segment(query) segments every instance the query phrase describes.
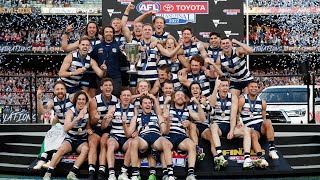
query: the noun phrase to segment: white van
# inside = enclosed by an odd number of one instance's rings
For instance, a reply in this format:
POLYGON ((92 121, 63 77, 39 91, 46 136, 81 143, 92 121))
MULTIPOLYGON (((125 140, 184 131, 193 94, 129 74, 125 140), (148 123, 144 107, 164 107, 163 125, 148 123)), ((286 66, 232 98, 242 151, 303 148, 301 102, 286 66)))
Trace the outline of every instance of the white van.
POLYGON ((309 99, 307 91, 308 87, 307 85, 288 85, 284 86, 271 86, 263 90, 259 96, 266 101, 267 105, 267 113, 269 118, 274 122, 282 123, 303 124, 308 124, 308 114, 311 122, 313 118, 313 110, 315 107, 315 119, 316 123, 320 124, 320 86, 309 85, 309 90, 310 94, 309 99), (309 113, 307 113, 308 109, 308 101, 309 103, 309 113), (313 100, 314 96, 316 98, 313 100))

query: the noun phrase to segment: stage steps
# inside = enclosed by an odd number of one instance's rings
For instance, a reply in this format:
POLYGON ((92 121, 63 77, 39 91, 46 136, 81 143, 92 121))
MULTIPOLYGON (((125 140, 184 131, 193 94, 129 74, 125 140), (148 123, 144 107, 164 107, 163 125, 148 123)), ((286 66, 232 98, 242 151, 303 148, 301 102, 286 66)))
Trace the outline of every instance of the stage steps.
MULTIPOLYGON (((278 170, 273 168, 278 166, 275 162, 267 158, 268 162, 270 163, 269 176, 294 176, 306 174, 313 174, 316 172, 320 172, 320 134, 318 125, 290 125, 286 124, 280 125, 278 124, 274 126, 276 133, 276 140, 275 140, 277 148, 284 157, 293 170, 291 171, 276 171, 278 170), (273 167, 273 162, 275 166, 273 167)), ((40 150, 43 139, 46 131, 50 129, 50 125, 30 124, 25 125, 0 125, 0 172, 11 174, 16 174, 43 175, 44 171, 35 171, 28 168, 30 165, 36 158, 40 150)), ((199 177, 208 178, 217 176, 220 177, 231 177, 237 174, 245 176, 256 176, 266 175, 266 170, 254 170, 244 171, 240 169, 230 174, 228 170, 216 172, 209 170, 212 169, 212 157, 210 154, 207 143, 202 142, 199 144, 205 147, 206 157, 204 161, 197 165, 196 172, 199 177)), ((175 168, 176 175, 185 176, 185 168, 175 168)), ((68 172, 65 172, 65 168, 61 170, 57 170, 57 174, 64 176, 68 172)), ((87 174, 87 165, 84 165, 81 169, 81 174, 87 174)), ((69 165, 62 165, 61 167, 70 167, 70 163, 69 165)), ((146 174, 148 172, 142 172, 142 174, 146 174)))

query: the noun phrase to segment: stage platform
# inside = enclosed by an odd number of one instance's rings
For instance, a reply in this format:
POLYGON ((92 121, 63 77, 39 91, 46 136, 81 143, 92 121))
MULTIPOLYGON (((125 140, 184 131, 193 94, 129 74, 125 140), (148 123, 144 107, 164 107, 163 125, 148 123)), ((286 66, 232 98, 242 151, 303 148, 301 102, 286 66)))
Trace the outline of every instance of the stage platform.
MULTIPOLYGON (((204 141, 200 141, 199 145, 204 148, 206 155, 203 161, 197 162, 195 173, 199 179, 207 178, 210 179, 215 178, 263 177, 273 177, 294 176, 318 174, 320 167, 320 141, 318 129, 318 125, 292 125, 285 124, 281 125, 274 125, 276 133, 276 145, 280 156, 280 160, 272 160, 266 155, 266 159, 269 163, 269 167, 265 169, 257 169, 257 168, 245 170, 242 169, 242 145, 241 141, 236 139, 230 141, 223 139, 223 152, 228 159, 229 163, 228 167, 220 171, 215 171, 213 165, 213 158, 210 152, 209 142, 204 141)), ((0 130, 0 171, 7 174, 17 174, 34 176, 36 175, 40 176, 44 174, 45 170, 37 171, 31 169, 36 162, 36 157, 40 150, 41 144, 46 131, 51 127, 47 125, 38 125, 32 124, 30 125, 1 125, 0 130)), ((68 170, 72 167, 72 163, 60 163, 54 175, 57 177, 62 177, 66 175, 68 170)), ((175 167, 175 176, 182 178, 186 176, 186 168, 182 167, 175 167)), ((81 177, 85 178, 88 173, 86 164, 84 164, 80 170, 81 177)), ((116 160, 116 171, 118 175, 122 163, 122 160, 116 160)), ((267 141, 262 139, 262 145, 268 155, 267 141)), ((144 168, 142 172, 143 177, 146 177, 148 173, 144 168)), ((161 176, 160 168, 157 175, 161 176)), ((254 152, 251 158, 255 158, 254 152)))

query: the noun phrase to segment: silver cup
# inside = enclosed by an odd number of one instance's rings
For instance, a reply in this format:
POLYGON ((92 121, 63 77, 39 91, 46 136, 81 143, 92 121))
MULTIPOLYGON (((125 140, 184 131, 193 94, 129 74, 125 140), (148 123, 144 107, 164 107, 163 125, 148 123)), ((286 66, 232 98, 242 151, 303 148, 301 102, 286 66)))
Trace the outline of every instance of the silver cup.
POLYGON ((137 71, 135 67, 135 64, 139 61, 140 57, 139 51, 138 49, 139 45, 134 43, 128 43, 126 44, 125 45, 125 46, 124 50, 126 54, 127 59, 130 63, 130 70, 127 71, 127 73, 133 73, 131 74, 137 73, 137 71))

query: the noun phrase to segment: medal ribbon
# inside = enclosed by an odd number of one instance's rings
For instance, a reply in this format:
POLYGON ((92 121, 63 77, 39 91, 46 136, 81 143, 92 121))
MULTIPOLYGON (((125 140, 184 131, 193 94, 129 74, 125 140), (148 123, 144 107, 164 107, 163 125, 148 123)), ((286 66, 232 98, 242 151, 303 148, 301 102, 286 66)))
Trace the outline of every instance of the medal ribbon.
MULTIPOLYGON (((79 127, 80 127, 83 121, 82 117, 81 119, 79 119, 77 123, 79 127)), ((76 117, 77 117, 79 113, 76 108, 75 106, 75 113, 76 117)))
MULTIPOLYGON (((122 119, 123 113, 123 108, 121 103, 120 102, 120 107, 121 117, 122 119)), ((129 106, 131 105, 129 105, 125 112, 126 114, 126 116, 128 116, 129 110, 129 106)))
POLYGON ((256 98, 253 103, 252 105, 252 102, 249 96, 248 97, 248 101, 250 109, 250 112, 253 113, 255 109, 256 102, 256 98))
POLYGON ((66 99, 68 98, 65 97, 63 105, 63 108, 61 105, 61 101, 58 100, 58 104, 61 109, 61 110, 63 114, 63 117, 65 115, 66 107, 66 99))

